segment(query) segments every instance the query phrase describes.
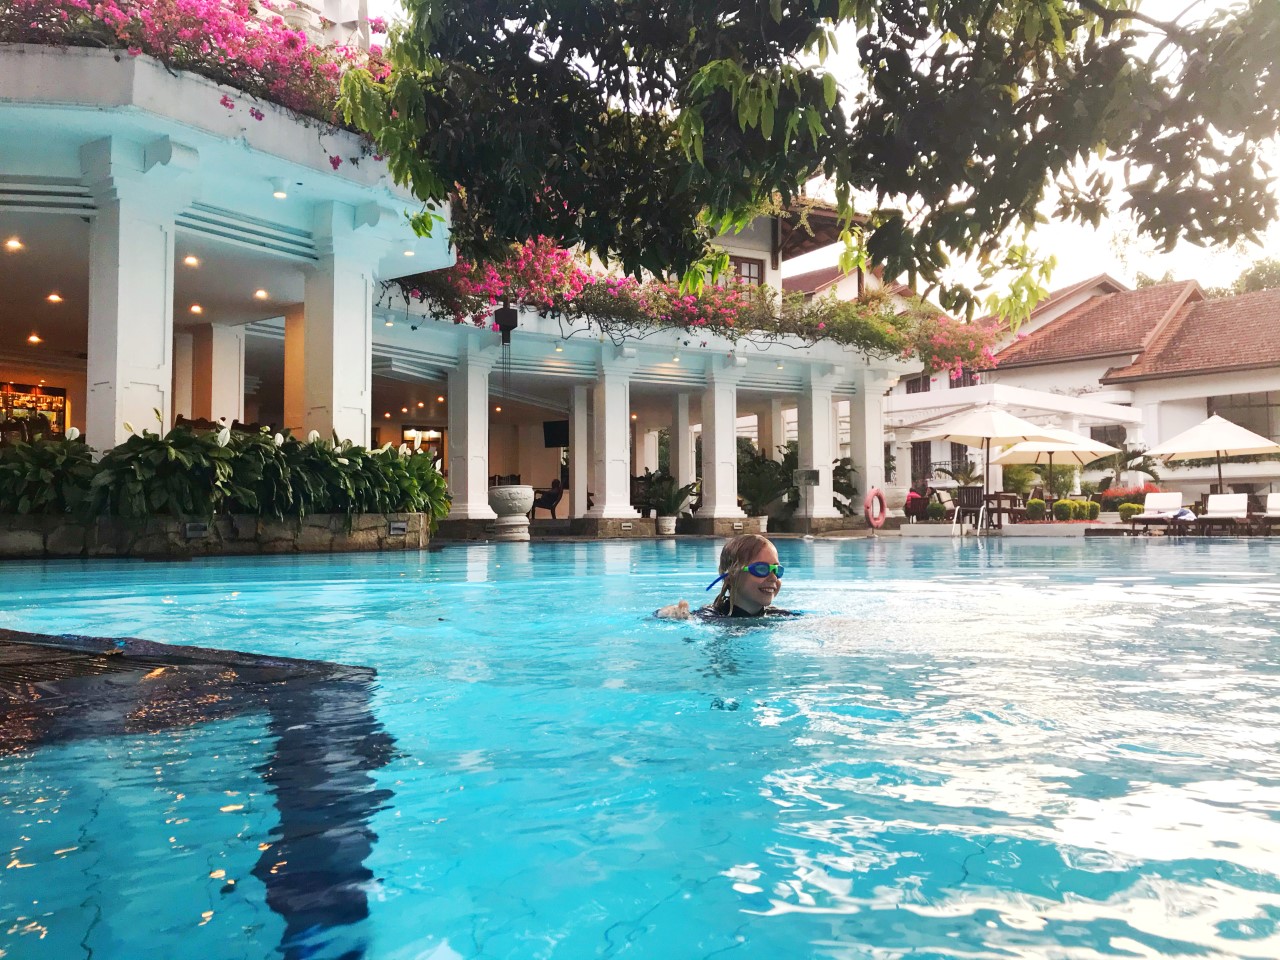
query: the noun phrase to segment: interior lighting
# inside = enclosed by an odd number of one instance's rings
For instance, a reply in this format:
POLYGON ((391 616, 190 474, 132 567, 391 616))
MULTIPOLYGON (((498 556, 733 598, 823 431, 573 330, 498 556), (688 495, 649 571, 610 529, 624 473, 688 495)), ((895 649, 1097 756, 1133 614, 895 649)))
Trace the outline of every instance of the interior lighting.
POLYGON ((409 411, 408 407, 402 407, 400 412, 407 414, 409 411))
POLYGON ((4 245, 7 252, 17 252, 24 249, 24 244, 18 237, 14 236, 7 239, 4 245))
POLYGON ((680 358, 677 352, 672 357, 672 363, 680 363, 680 358))
POLYGON ((42 342, 42 338, 36 333, 32 332, 27 339, 29 343, 33 344, 38 344, 42 342))
POLYGON ((283 178, 276 177, 269 180, 272 188, 274 198, 283 200, 287 198, 288 194, 286 189, 285 182, 283 178))
POLYGON ((203 313, 203 307, 197 303, 192 303, 189 309, 192 314, 198 315, 203 313))
POLYGON ((406 241, 402 247, 402 252, 405 257, 411 257, 415 256, 415 250, 412 243, 406 241))
POLYGON ((56 292, 51 292, 46 298, 48 302, 53 303, 59 303, 63 302, 63 298, 56 292))
POLYGON ((784 369, 783 361, 779 359, 776 364, 776 369, 780 370, 784 369))
POLYGON ((559 353, 563 351, 563 347, 561 344, 557 343, 554 348, 555 352, 559 353))
POLYGON ((501 413, 502 409, 501 405, 496 405, 494 409, 496 413, 501 413))
POLYGON ((269 296, 268 292, 264 289, 257 289, 254 293, 254 298, 260 300, 266 300, 269 296))
POLYGON ((383 417, 390 420, 391 414, 390 412, 385 412, 383 417))
POLYGON ((635 421, 636 420, 638 419, 638 414, 634 413, 633 412, 630 416, 631 420, 635 421))
POLYGON ((183 262, 186 266, 193 267, 199 266, 200 262, 199 258, 193 255, 186 255, 183 260, 183 262))
POLYGON ((416 405, 419 409, 424 408, 425 404, 423 401, 418 401, 416 405))
POLYGON ((437 395, 436 401, 439 403, 444 403, 446 398, 442 395, 438 396, 437 395))
POLYGON ((393 327, 394 323, 392 319, 387 319, 384 325, 387 327, 393 327))

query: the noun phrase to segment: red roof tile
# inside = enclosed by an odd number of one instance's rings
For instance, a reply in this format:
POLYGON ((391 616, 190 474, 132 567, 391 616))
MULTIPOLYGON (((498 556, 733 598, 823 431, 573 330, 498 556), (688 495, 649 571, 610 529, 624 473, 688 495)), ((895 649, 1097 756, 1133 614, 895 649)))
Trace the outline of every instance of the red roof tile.
POLYGON ((831 266, 789 277, 782 278, 783 291, 790 292, 815 293, 837 281, 845 274, 838 266, 831 266))
MULTIPOLYGON (((998 354, 999 367, 1005 368, 1139 353, 1150 336, 1177 306, 1189 298, 1201 298, 1198 286, 1192 281, 1183 281, 1095 296, 1011 344, 998 354)), ((1081 284, 1060 293, 1081 289, 1081 284)))
POLYGON ((1273 289, 1226 298, 1188 303, 1155 335, 1142 353, 1132 364, 1111 370, 1101 382, 1108 383, 1190 374, 1280 366, 1280 290, 1273 289))

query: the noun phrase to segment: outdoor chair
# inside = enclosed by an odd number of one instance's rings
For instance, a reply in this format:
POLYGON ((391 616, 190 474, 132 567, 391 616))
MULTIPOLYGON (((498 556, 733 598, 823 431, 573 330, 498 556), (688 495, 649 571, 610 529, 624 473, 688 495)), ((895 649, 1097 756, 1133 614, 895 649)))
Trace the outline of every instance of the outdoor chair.
POLYGON ((1182 509, 1182 493, 1176 492, 1147 493, 1144 501, 1143 512, 1131 518, 1131 531, 1135 531, 1140 523, 1148 534, 1152 525, 1161 525, 1167 527, 1174 522, 1173 517, 1182 509))
POLYGON ((955 499, 951 490, 941 489, 934 489, 932 492, 935 499, 942 504, 945 510, 944 519, 949 521, 953 519, 955 513, 956 507, 955 499))
POLYGON ((962 525, 971 518, 975 527, 979 527, 985 518, 985 507, 982 488, 973 486, 960 486, 955 489, 956 504, 953 516, 953 526, 962 525))
POLYGON ((1237 530, 1242 527, 1247 530, 1249 526, 1248 494, 1213 494, 1208 497, 1205 512, 1195 520, 1197 532, 1202 535, 1207 534, 1214 526, 1220 526, 1225 530, 1229 527, 1237 530))
POLYGON ((1254 516, 1253 523, 1255 533, 1270 534, 1274 526, 1280 523, 1280 492, 1268 493, 1263 511, 1254 516))
POLYGON ((550 488, 538 494, 530 511, 530 519, 535 519, 537 509, 543 509, 549 512, 552 519, 556 519, 557 507, 563 496, 564 490, 559 479, 554 479, 550 488))

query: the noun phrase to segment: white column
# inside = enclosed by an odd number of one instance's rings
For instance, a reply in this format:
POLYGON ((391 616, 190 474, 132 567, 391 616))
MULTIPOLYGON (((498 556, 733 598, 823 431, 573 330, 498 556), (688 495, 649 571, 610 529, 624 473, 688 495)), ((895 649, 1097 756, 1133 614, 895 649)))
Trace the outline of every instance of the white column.
POLYGON ((126 420, 138 430, 166 430, 171 422, 173 379, 172 354, 174 279, 174 216, 190 201, 190 175, 199 163, 196 151, 162 138, 145 145, 114 137, 85 144, 80 155, 84 183, 93 197, 97 211, 90 221, 87 321, 86 406, 85 412, 86 438, 95 447, 105 450, 127 439, 126 420))
POLYGON ((193 335, 189 332, 175 331, 173 341, 173 414, 176 422, 178 416, 189 418, 193 416, 192 409, 193 335))
POLYGON ((632 431, 634 447, 633 462, 633 474, 638 476, 646 472, 656 472, 658 468, 659 434, 657 430, 649 429, 647 425, 639 421, 632 421, 632 431))
POLYGON ((857 484, 864 493, 872 487, 884 489, 888 484, 885 467, 883 414, 884 404, 884 393, 894 378, 875 378, 869 370, 862 381, 862 387, 858 393, 849 399, 849 455, 857 471, 857 484))
POLYGON ((488 503, 489 449, 489 389, 488 378, 496 359, 495 355, 477 350, 468 342, 460 348, 458 366, 448 376, 449 488, 453 498, 449 519, 493 519, 497 516, 488 503))
POLYGON ((589 388, 585 385, 575 385, 572 389, 570 411, 570 440, 569 451, 570 509, 569 514, 570 518, 582 517, 587 513, 590 472, 589 439, 589 388))
POLYGON ((785 425, 783 417, 783 405, 781 400, 775 399, 769 401, 757 411, 757 442, 760 450, 768 457, 779 462, 785 454, 778 448, 785 447, 785 425))
POLYGON ((214 324, 205 324, 195 330, 193 337, 192 408, 194 417, 212 420, 224 419, 228 425, 236 420, 244 421, 244 375, 245 337, 243 327, 214 324))
POLYGON ((335 433, 340 438, 367 445, 371 434, 371 388, 373 269, 383 245, 367 236, 357 238, 353 208, 341 203, 318 204, 314 221, 319 261, 306 278, 301 326, 293 313, 286 315, 286 423, 303 436, 313 428, 326 438, 335 433), (295 342, 301 332, 301 345, 295 342))
POLYGON ((597 381, 593 390, 593 422, 594 494, 595 504, 585 515, 594 518, 635 518, 639 513, 630 505, 629 394, 629 373, 633 364, 626 348, 618 350, 621 356, 601 359, 597 381))
POLYGON ((811 369, 810 380, 802 395, 798 406, 799 456, 799 469, 816 470, 819 478, 818 486, 801 488, 801 500, 798 515, 811 518, 836 517, 840 515, 832 503, 832 463, 834 456, 832 445, 832 381, 835 374, 811 369))
POLYGON ((696 466, 693 455, 694 451, 692 432, 690 428, 689 395, 684 392, 676 395, 673 401, 672 419, 670 431, 669 460, 670 471, 678 486, 683 486, 693 482, 696 476, 696 466))
POLYGON ((708 383, 702 397, 702 505, 696 515, 702 518, 739 518, 746 516, 737 503, 737 451, 736 430, 737 408, 737 386, 742 370, 731 356, 725 366, 712 367, 708 374, 708 383))

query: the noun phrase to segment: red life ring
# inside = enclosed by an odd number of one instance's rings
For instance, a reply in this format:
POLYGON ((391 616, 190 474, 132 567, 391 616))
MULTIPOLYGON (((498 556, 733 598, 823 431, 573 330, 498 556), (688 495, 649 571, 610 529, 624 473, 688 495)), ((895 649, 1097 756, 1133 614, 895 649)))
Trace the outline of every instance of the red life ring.
POLYGON ((887 504, 883 492, 877 488, 871 488, 864 501, 864 516, 869 526, 873 529, 877 529, 883 526, 887 517, 887 504), (878 503, 878 514, 873 507, 878 503))

